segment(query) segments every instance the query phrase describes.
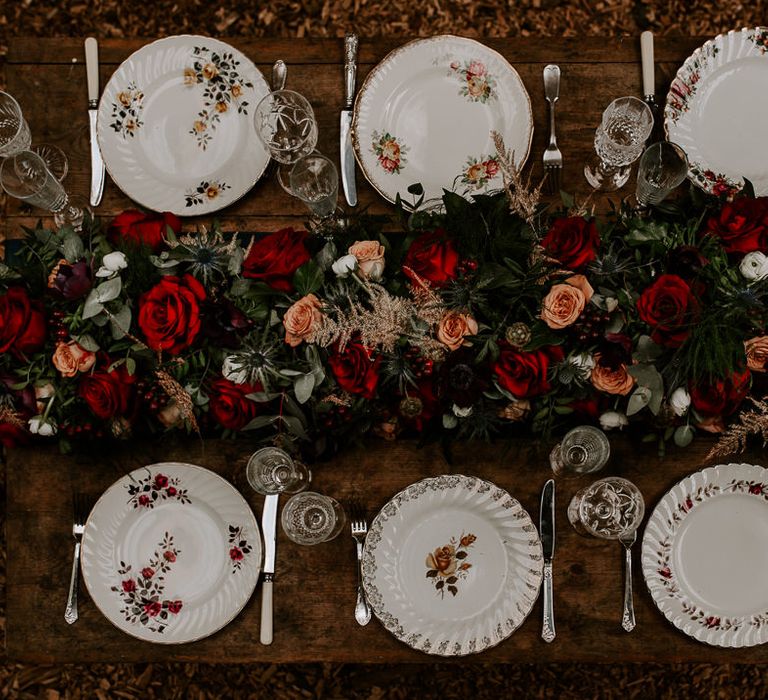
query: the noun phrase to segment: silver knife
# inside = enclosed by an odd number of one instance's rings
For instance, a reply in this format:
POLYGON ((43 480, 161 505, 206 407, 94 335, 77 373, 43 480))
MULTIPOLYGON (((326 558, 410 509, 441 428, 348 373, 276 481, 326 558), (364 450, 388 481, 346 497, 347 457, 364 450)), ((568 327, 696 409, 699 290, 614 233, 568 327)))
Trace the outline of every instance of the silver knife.
POLYGON ((99 95, 99 68, 97 39, 90 37, 85 40, 85 52, 88 94, 88 111, 90 131, 91 169, 90 202, 91 206, 97 206, 101 201, 103 193, 105 177, 105 167, 97 139, 97 118, 99 95))
POLYGON ((542 639, 546 642, 552 642, 556 635, 553 605, 553 583, 552 566, 555 544, 555 481, 551 479, 545 483, 542 491, 540 509, 540 533, 544 559, 543 582, 543 610, 542 639))
POLYGON ((352 136, 353 104, 354 100, 356 81, 358 41, 357 34, 347 33, 345 37, 344 48, 345 59, 344 72, 344 88, 345 92, 344 105, 340 115, 340 158, 343 189, 347 203, 351 206, 357 206, 357 197, 355 175, 355 161, 352 136))
POLYGON ((644 100, 651 110, 654 120, 654 126, 649 136, 648 143, 664 140, 663 127, 663 116, 660 111, 655 94, 655 68, 654 45, 654 34, 650 31, 643 31, 640 36, 643 95, 644 100))
POLYGON ((260 640, 263 645, 270 645, 273 640, 273 585, 275 569, 277 515, 279 494, 270 494, 265 497, 262 519, 262 533, 264 541, 264 563, 262 588, 261 611, 260 640))

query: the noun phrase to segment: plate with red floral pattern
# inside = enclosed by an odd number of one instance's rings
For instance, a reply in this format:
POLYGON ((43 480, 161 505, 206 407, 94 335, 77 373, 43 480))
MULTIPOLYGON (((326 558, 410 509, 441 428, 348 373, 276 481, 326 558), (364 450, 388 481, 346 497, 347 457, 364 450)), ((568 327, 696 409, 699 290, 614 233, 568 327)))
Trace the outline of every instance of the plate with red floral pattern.
POLYGON ((643 573, 653 599, 663 614, 680 630, 700 641, 717 646, 738 647, 758 645, 768 641, 768 492, 768 469, 757 465, 729 464, 706 468, 682 480, 664 496, 654 510, 645 529, 642 551, 643 573))
POLYGON ((259 576, 262 554, 261 538, 256 519, 242 495, 227 481, 209 470, 190 464, 169 462, 154 464, 134 471, 115 482, 99 499, 86 522, 82 543, 81 563, 84 581, 91 597, 103 614, 118 628, 131 635, 151 642, 176 644, 194 641, 210 635, 222 628, 240 612, 252 595, 259 576))
POLYGON ((732 194, 741 189, 745 178, 751 181, 758 196, 768 195, 768 122, 765 117, 768 112, 768 27, 755 27, 722 34, 707 42, 693 53, 680 68, 670 86, 665 109, 665 123, 668 139, 680 145, 686 152, 689 162, 689 178, 702 189, 715 195, 732 194))
POLYGON ((503 641, 523 623, 537 599, 543 571, 542 546, 535 526, 521 504, 507 492, 491 483, 478 478, 460 475, 445 475, 419 481, 400 492, 387 503, 373 521, 365 542, 362 564, 363 584, 373 611, 385 627, 397 638, 415 649, 440 656, 460 656, 483 651, 503 641))
POLYGON ((408 200, 407 187, 418 182, 424 187, 425 199, 440 198, 445 188, 466 196, 501 189, 502 181, 497 154, 491 132, 496 131, 503 137, 506 149, 514 152, 516 165, 521 166, 528 156, 533 132, 533 122, 530 98, 518 73, 499 53, 474 40, 448 35, 411 41, 392 51, 368 75, 357 96, 353 122, 353 141, 358 162, 366 178, 385 198, 394 202, 398 193, 408 200))

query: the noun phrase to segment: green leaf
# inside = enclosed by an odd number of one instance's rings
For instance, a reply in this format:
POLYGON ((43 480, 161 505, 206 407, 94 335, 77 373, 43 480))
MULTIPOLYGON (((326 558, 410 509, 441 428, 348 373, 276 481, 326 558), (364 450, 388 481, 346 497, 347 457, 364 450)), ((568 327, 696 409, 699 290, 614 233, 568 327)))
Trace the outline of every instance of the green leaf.
POLYGON ((243 296, 249 291, 251 284, 250 280, 245 278, 239 278, 235 279, 230 288, 230 294, 236 297, 243 296))
POLYGON ((431 569, 426 572, 426 577, 429 578, 433 578, 437 577, 438 573, 439 572, 435 569, 431 569))
POLYGON ((137 364, 134 358, 130 357, 127 357, 125 363, 126 370, 129 375, 133 376, 136 371, 137 364))
POLYGON ((278 416, 257 416, 242 428, 242 430, 253 430, 262 428, 272 424, 277 420, 278 420, 278 416))
POLYGON ((130 307, 123 305, 110 319, 110 323, 113 339, 118 340, 124 337, 130 329, 132 314, 130 307))
POLYGON ((659 357, 663 352, 663 348, 655 343, 649 335, 641 335, 638 340, 637 345, 637 349, 633 357, 636 361, 646 363, 651 362, 659 357))
POLYGON ((70 263, 74 263, 80 260, 84 254, 84 247, 82 239, 75 233, 71 233, 65 237, 60 247, 63 257, 70 263))
POLYGON ((100 348, 98 343, 91 335, 87 334, 83 334, 81 335, 73 337, 79 345, 84 349, 90 352, 97 352, 100 348))
POLYGON ((683 448, 689 446, 693 439, 695 434, 695 429, 690 425, 682 425, 677 428, 674 433, 674 441, 677 446, 683 448))
POLYGON ((304 440, 310 440, 302 424, 301 420, 294 416, 281 415, 281 419, 286 426, 290 433, 304 440))
POLYGON ((423 186, 419 183, 415 183, 408 186, 407 191, 408 193, 417 197, 423 195, 424 191, 423 186))
POLYGON ((105 281, 95 288, 96 296, 98 301, 103 304, 109 301, 116 299, 119 295, 122 288, 122 282, 120 276, 116 276, 105 281))
MULTIPOLYGON (((628 368, 629 374, 635 378, 639 388, 645 389, 649 391, 648 399, 646 403, 653 414, 657 415, 661 407, 664 391, 663 378, 654 365, 645 363, 634 365, 628 368)), ((627 415, 631 415, 628 411, 627 415)))
POLYGON ((318 264, 313 260, 309 260, 296 271, 293 278, 293 283, 296 290, 300 295, 305 296, 308 294, 313 293, 319 290, 324 280, 324 273, 318 264))
POLYGON ((626 414, 628 416, 634 415, 647 406, 651 400, 652 392, 646 387, 638 387, 629 398, 626 414))
POLYGON ((452 414, 444 414, 442 417, 442 424, 445 429, 450 430, 456 428, 458 424, 458 419, 452 414))
POLYGON ((103 312, 103 304, 99 301, 98 294, 96 289, 92 289, 89 294, 84 304, 82 316, 83 321, 94 317, 103 312))
POLYGON ((315 384, 315 375, 311 373, 301 375, 294 380, 293 386, 296 399, 300 404, 306 403, 311 397, 315 384))

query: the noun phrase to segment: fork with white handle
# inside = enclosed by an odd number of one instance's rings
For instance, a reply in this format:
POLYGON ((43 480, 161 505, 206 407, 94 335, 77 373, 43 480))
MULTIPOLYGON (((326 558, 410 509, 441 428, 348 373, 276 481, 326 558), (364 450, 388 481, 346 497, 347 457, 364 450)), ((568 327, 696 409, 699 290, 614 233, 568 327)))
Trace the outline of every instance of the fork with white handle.
POLYGON ((549 104, 550 122, 550 137, 548 145, 543 155, 544 170, 547 177, 547 189, 552 195, 560 192, 563 163, 563 156, 557 144, 555 118, 555 104, 559 99, 560 70, 559 66, 551 64, 544 67, 543 76, 545 91, 545 96, 549 104))

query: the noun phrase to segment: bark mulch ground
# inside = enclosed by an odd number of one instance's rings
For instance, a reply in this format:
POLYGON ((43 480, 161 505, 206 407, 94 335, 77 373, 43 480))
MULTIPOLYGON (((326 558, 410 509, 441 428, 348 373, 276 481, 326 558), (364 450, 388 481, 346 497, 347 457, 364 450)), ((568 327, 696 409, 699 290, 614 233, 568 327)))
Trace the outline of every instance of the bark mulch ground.
MULTIPOLYGON (((646 28, 661 33, 703 36, 768 21, 767 0, 719 1, 715 0, 526 0, 499 2, 484 0, 387 0, 322 0, 212 3, 199 0, 148 3, 144 0, 17 0, 0 3, 0 61, 6 52, 9 38, 19 36, 155 37, 184 32, 219 36, 341 36, 351 28, 363 37, 386 36, 412 37, 448 32, 477 37, 528 35, 561 36, 638 34, 646 28)), ((39 667, 5 661, 0 668, 0 698, 27 700, 172 698, 181 700, 273 698, 290 700, 310 698, 382 700, 478 698, 648 699, 731 698, 742 700, 768 697, 768 674, 761 667, 639 664, 476 665, 455 667, 431 663, 410 666, 300 665, 250 665, 154 664, 39 667)), ((5 585, 5 546, 0 549, 0 584, 5 585)), ((4 470, 0 477, 0 498, 5 502, 4 470)), ((0 608, 0 628, 5 631, 4 608, 0 608)))

